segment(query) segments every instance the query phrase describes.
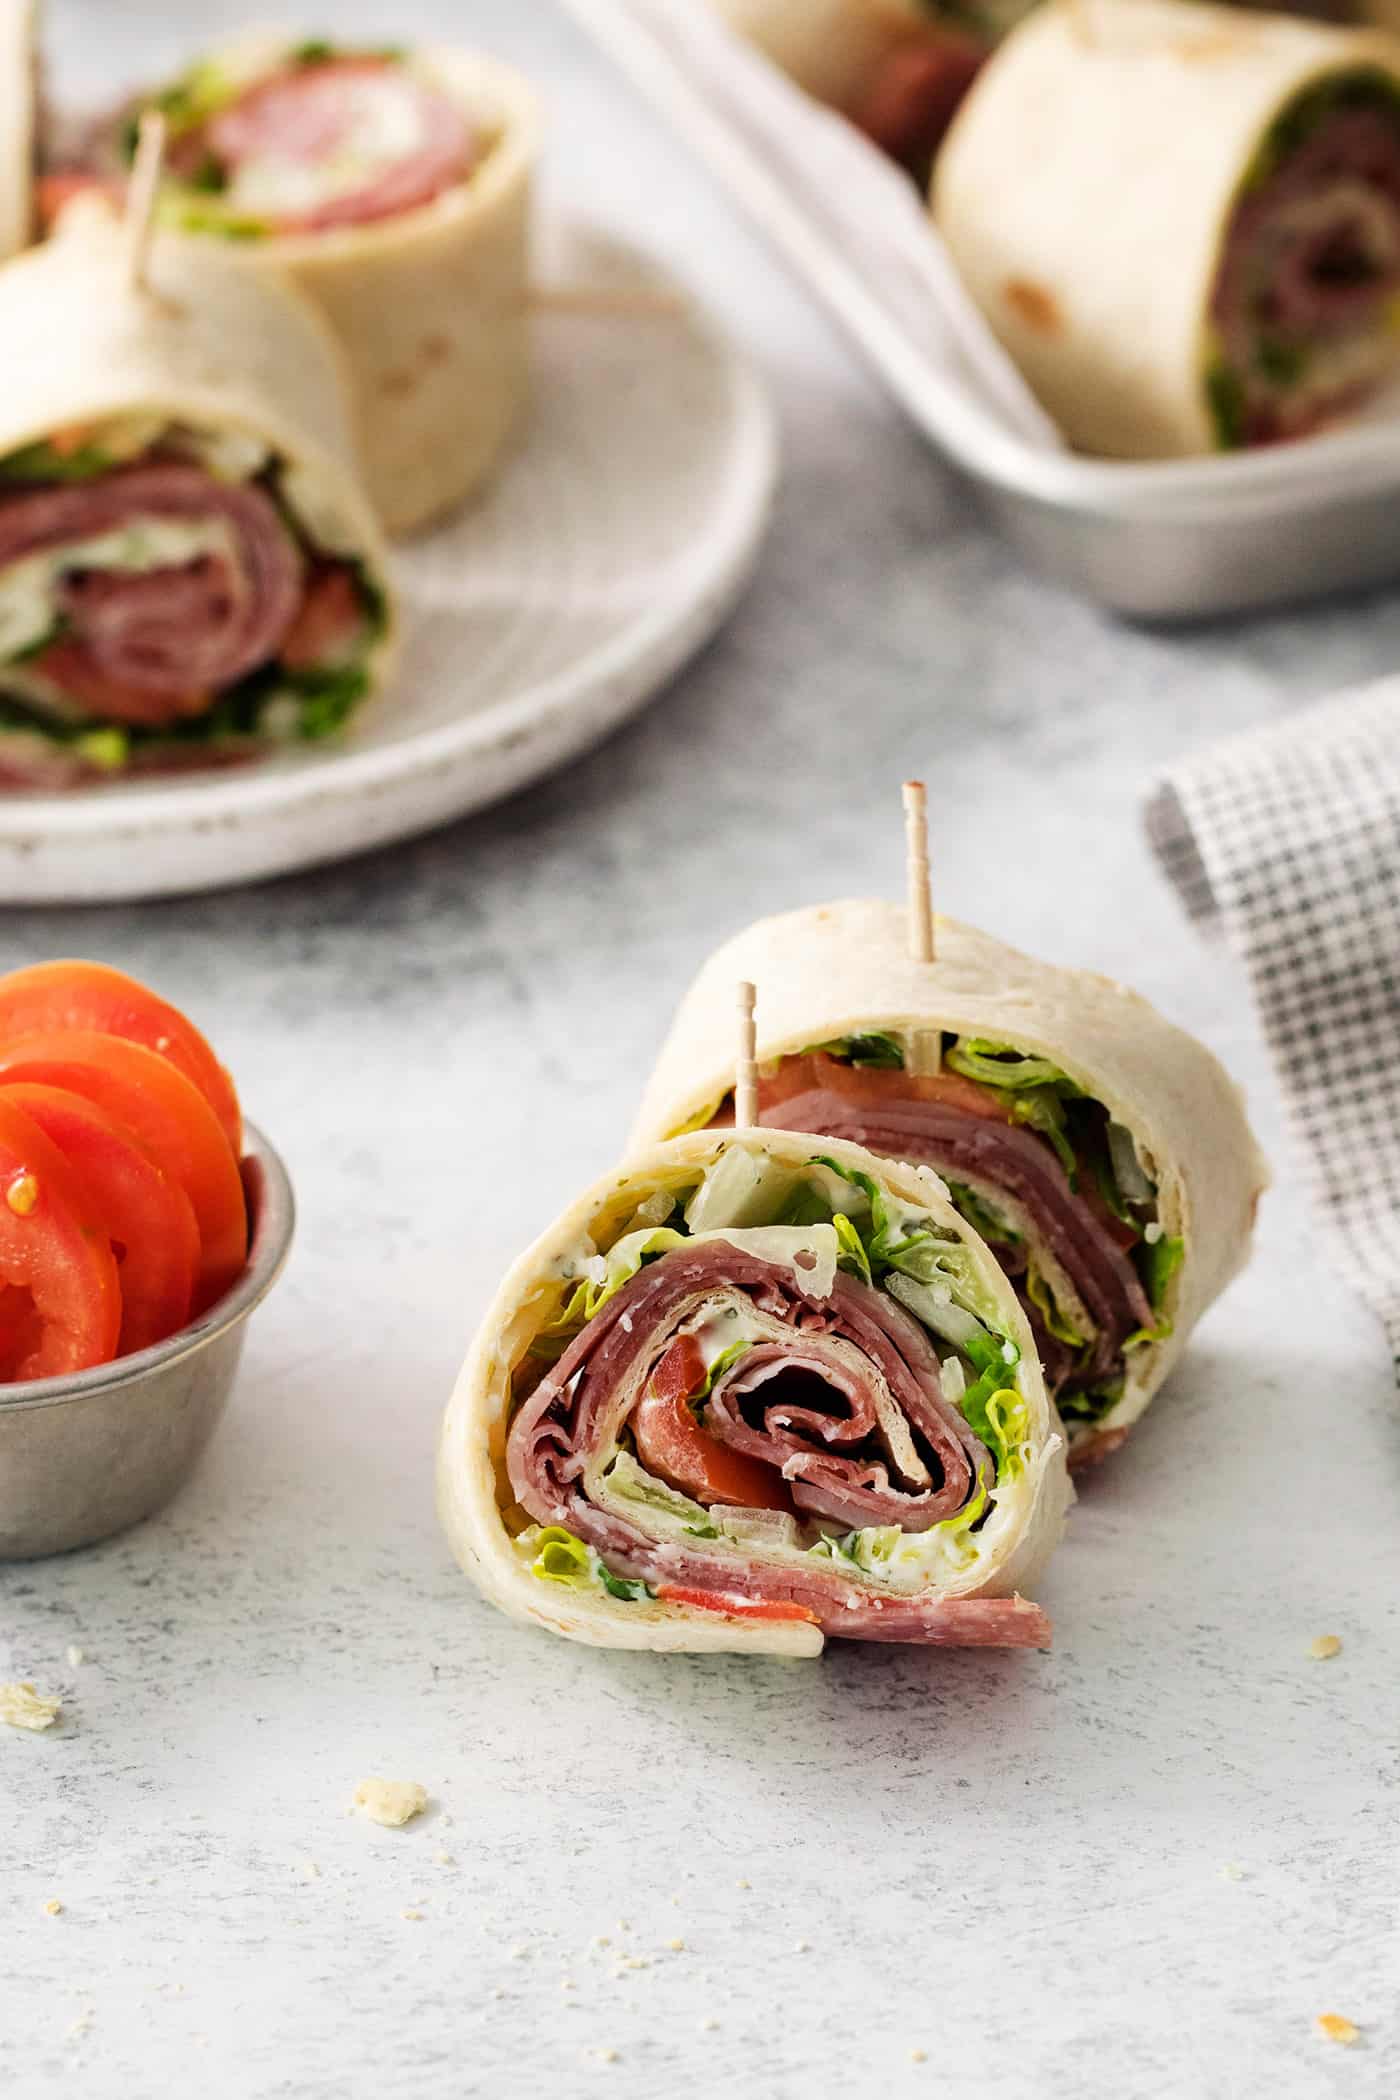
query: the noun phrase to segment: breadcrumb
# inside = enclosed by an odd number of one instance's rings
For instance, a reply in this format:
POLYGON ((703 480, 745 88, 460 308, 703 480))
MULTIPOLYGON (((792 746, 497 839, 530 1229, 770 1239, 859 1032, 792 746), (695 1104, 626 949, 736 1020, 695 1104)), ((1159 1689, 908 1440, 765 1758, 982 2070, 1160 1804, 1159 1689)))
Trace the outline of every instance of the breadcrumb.
POLYGON ((673 1937, 666 1942, 669 1951, 679 1952, 685 1950, 685 1942, 683 1938, 679 1937, 673 1937))
POLYGON ((1359 2039, 1360 2031, 1356 2025, 1344 2016, 1330 2012, 1318 2015, 1315 2023, 1320 2036, 1347 2046, 1354 2044, 1359 2039))
POLYGON ((399 1916, 407 1921, 422 1921, 424 1914, 420 1909, 410 1907, 402 1910, 399 1916))
POLYGON ((919 2047, 910 2049, 910 2060, 915 2063, 926 2063, 928 2053, 926 2049, 919 2047))
POLYGON ((36 1732, 46 1730, 54 1724, 62 1712, 61 1699, 38 1693, 34 1682, 26 1681, 0 1683, 0 1721, 14 1727, 36 1732))
POLYGON ((1223 1865, 1220 1870, 1222 1878, 1234 1882, 1239 1882, 1245 1879, 1244 1869, 1236 1863, 1230 1862, 1223 1865))
POLYGON ((428 1793, 420 1783, 371 1778, 358 1783, 353 1798, 353 1807, 383 1827, 400 1828, 425 1810, 428 1804, 428 1793))
POLYGON ((64 1906, 61 1900, 56 1897, 52 1897, 43 1904, 43 1911, 50 1916, 56 1916, 62 1913, 64 1906))
POLYGON ((1308 1652, 1310 1658, 1316 1660, 1331 1659, 1341 1652, 1342 1644, 1341 1638, 1333 1634, 1326 1634, 1315 1637, 1310 1644, 1308 1652))
POLYGON ((85 1651, 81 1646, 74 1644, 67 1647, 66 1654, 66 1659, 70 1667, 76 1668, 82 1665, 85 1660, 85 1651))

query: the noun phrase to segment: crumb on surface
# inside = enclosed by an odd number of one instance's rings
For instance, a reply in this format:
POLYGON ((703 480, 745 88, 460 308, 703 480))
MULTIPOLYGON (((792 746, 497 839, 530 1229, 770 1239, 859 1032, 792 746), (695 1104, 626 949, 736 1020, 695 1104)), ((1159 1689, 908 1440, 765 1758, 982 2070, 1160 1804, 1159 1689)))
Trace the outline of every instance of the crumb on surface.
POLYGON ((64 1908, 62 1901, 56 1897, 51 1897, 44 1903, 43 1908, 46 1915, 53 1916, 60 1915, 64 1908))
POLYGON ((69 1666, 75 1668, 81 1666, 85 1660, 85 1650, 77 1644, 70 1644, 66 1650, 66 1659, 69 1666))
POLYGON ((666 1944, 669 1950, 675 1952, 685 1951, 685 1942, 682 1937, 676 1936, 668 1940, 666 1944))
POLYGON ((714 2016, 707 2016, 700 2023, 701 2030, 707 2032, 717 2031, 720 2023, 714 2016))
POLYGON ((928 2054, 927 2050, 921 2047, 913 2047, 909 2052, 910 2060, 915 2063, 923 2063, 927 2061, 928 2054))
POLYGON ((395 1828, 403 1826, 427 1808, 428 1796, 425 1788, 417 1782, 387 1780, 379 1778, 371 1778, 358 1783, 353 1798, 354 1808, 381 1826, 395 1828))
POLYGON ((420 1909, 413 1907, 406 1907, 400 1911, 401 1918, 407 1921, 422 1921, 424 1914, 420 1909))
POLYGON ((801 1939, 796 1942, 794 1951, 798 1953, 804 1953, 810 1950, 810 1942, 805 1939, 801 1939))
POLYGON ((451 1867, 456 1865, 455 1857, 445 1850, 438 1850, 434 1855, 434 1863, 446 1867, 451 1867))
POLYGON ((1359 2039, 1360 2031, 1356 2025, 1346 2017, 1334 2012, 1318 2014, 1315 2024, 1320 2035, 1329 2040, 1350 2046, 1359 2039))
POLYGON ((306 1858, 300 1862, 300 1871, 304 1879, 311 1880, 320 1878, 321 1870, 318 1864, 314 1859, 306 1858))
POLYGON ((58 1720, 62 1710, 61 1699, 39 1693, 31 1680, 0 1684, 0 1721, 14 1727, 36 1732, 48 1729, 58 1720))
POLYGON ((1308 1651, 1309 1658, 1316 1660, 1324 1660, 1334 1658, 1342 1649, 1341 1638, 1333 1634, 1318 1635, 1311 1641, 1308 1651))
POLYGON ((749 1890, 752 1886, 751 1882, 747 1879, 738 1879, 735 1885, 739 1890, 749 1890))

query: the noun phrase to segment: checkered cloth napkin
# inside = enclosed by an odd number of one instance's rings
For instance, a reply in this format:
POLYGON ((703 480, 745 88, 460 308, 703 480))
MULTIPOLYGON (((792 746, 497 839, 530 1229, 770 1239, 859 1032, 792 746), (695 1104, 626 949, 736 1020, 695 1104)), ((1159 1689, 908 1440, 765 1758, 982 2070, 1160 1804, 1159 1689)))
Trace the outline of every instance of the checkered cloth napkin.
POLYGON ((1334 1250, 1387 1330, 1400 1378, 1400 679, 1391 679, 1307 710, 1276 727, 1226 740, 1173 770, 1147 805, 1148 835, 1193 919, 1221 931, 1245 962, 1334 1250))

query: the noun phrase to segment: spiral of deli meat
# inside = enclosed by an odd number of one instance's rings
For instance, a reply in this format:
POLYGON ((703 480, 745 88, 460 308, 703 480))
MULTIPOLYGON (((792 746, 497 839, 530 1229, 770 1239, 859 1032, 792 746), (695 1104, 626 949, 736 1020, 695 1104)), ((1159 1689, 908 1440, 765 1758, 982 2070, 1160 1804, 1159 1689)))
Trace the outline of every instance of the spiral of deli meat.
POLYGON ((1383 107, 1341 104, 1319 120, 1310 137, 1246 192, 1231 218, 1212 301, 1212 320, 1230 369, 1239 375, 1242 393, 1238 439, 1251 444, 1300 433, 1337 405, 1333 396, 1365 392, 1377 365, 1393 362, 1380 326, 1400 287, 1400 103, 1383 107), (1306 388, 1310 361, 1325 354, 1344 359, 1350 343, 1375 345, 1365 363, 1335 363, 1336 386, 1320 392, 1306 388))
POLYGON ((228 529, 229 553, 207 551, 186 562, 141 571, 70 568, 59 577, 55 607, 63 622, 63 637, 36 659, 36 667, 76 702, 105 719, 151 725, 203 710, 211 697, 275 656, 301 608, 303 560, 271 497, 256 484, 226 484, 193 464, 158 462, 110 472, 78 484, 36 487, 0 499, 0 573, 29 556, 83 543, 144 521, 222 522, 228 529))
POLYGON ((877 1153, 930 1165, 943 1176, 1004 1192, 1028 1214, 1046 1250, 1065 1271, 1096 1325, 1091 1371, 1101 1376, 1111 1369, 1129 1336, 1153 1322, 1152 1310, 1136 1270, 1093 1211, 1075 1193, 1058 1159, 1033 1132, 935 1101, 892 1098, 866 1107, 844 1094, 817 1086, 762 1109, 761 1124, 854 1141, 877 1153))
POLYGON ((391 59, 350 56, 285 67, 257 81, 180 146, 176 173, 211 153, 236 180, 238 169, 260 159, 314 169, 363 140, 372 172, 302 210, 276 211, 272 216, 278 232, 312 232, 369 223, 425 206, 468 174, 476 152, 473 128, 459 104, 391 59), (412 139, 397 152, 387 149, 395 135, 412 139))
POLYGON ((505 1457, 518 1503, 541 1525, 561 1525, 593 1546, 615 1571, 666 1589, 698 1592, 716 1604, 788 1606, 808 1614, 829 1633, 857 1638, 1016 1646, 1042 1644, 1048 1630, 1042 1613, 1021 1599, 887 1598, 847 1579, 831 1561, 796 1568, 648 1535, 640 1524, 590 1500, 584 1476, 591 1460, 624 1428, 677 1334, 742 1296, 767 1332, 717 1379, 704 1413, 705 1432, 732 1449, 776 1467, 797 1509, 857 1527, 886 1524, 917 1532, 957 1514, 995 1473, 990 1454, 942 1392, 938 1357, 920 1326, 881 1292, 839 1273, 828 1296, 805 1291, 793 1266, 768 1262, 719 1238, 674 1250, 641 1271, 589 1322, 522 1405, 511 1427, 505 1457), (786 1398, 777 1379, 801 1374, 786 1398))

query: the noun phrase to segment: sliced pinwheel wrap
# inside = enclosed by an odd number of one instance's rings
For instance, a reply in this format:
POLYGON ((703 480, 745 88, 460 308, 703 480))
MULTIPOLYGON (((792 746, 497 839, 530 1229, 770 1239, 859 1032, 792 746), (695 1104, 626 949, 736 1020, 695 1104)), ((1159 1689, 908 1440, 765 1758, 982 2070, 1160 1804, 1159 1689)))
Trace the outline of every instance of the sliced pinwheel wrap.
POLYGON ((994 39, 1025 11, 1028 0, 859 0, 718 0, 718 10, 732 28, 752 43, 809 95, 842 113, 896 159, 925 180, 932 156, 994 39))
POLYGON ((1300 437, 1364 403, 1400 365, 1400 40, 1381 33, 1175 0, 1085 0, 1077 7, 1039 7, 1002 45, 978 77, 947 136, 934 173, 933 214, 962 276, 995 332, 1071 443, 1086 452, 1134 458, 1194 455, 1300 437))
POLYGON ((353 46, 262 30, 206 55, 179 77, 136 98, 94 135, 78 174, 119 186, 128 174, 141 110, 162 109, 171 143, 159 210, 162 227, 196 241, 243 279, 288 273, 321 308, 347 353, 363 472, 376 509, 392 533, 412 530, 455 508, 486 479, 520 420, 527 390, 529 201, 538 127, 534 97, 523 79, 491 61, 458 51, 353 46))
POLYGON ((932 1168, 1012 1278, 1070 1440, 1070 1464, 1101 1457, 1119 1445, 1167 1376, 1197 1321, 1247 1259, 1257 1203, 1268 1177, 1236 1088, 1211 1053, 1132 992, 1103 977, 1037 962, 979 931, 939 917, 933 964, 909 959, 904 911, 887 903, 849 901, 760 921, 715 951, 685 995, 644 1095, 632 1139, 641 1148, 686 1129, 732 1120, 730 1054, 735 982, 758 985, 759 1124, 812 1131, 932 1168))
POLYGON ((385 681, 394 651, 386 549, 356 477, 346 382, 339 351, 319 315, 289 284, 237 280, 193 252, 156 241, 144 287, 131 286, 124 230, 97 198, 73 206, 58 237, 16 259, 0 275, 0 324, 11 378, 0 402, 0 787, 63 787, 145 768, 227 762, 338 734, 385 681))
POLYGON ((464 1570, 503 1611, 597 1646, 816 1654, 828 1637, 959 1646, 1046 1646, 1049 1621, 1019 1593, 1034 1583, 1059 1535, 1070 1494, 1062 1443, 1016 1294, 930 1172, 874 1159, 855 1146, 776 1131, 702 1132, 650 1149, 583 1196, 512 1268, 482 1326, 446 1413, 439 1454, 439 1513, 464 1570))

